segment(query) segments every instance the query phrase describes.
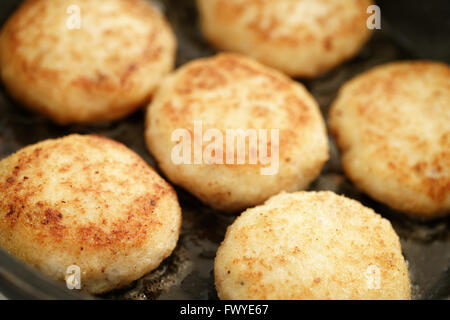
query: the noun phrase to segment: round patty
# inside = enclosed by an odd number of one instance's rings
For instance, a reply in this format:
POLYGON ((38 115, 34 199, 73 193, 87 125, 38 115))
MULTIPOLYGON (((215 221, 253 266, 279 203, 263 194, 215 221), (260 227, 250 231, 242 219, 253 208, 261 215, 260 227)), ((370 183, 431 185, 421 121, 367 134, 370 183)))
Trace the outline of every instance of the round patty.
POLYGON ((389 222, 369 208, 365 207, 356 201, 328 192, 299 192, 290 194, 284 193, 271 198, 263 205, 247 210, 229 227, 215 259, 215 281, 218 294, 221 299, 290 299, 294 300, 325 299, 410 299, 411 290, 407 267, 401 252, 399 239, 389 222))
MULTIPOLYGON (((174 183, 183 187, 212 207, 226 211, 236 211, 259 204, 283 190, 291 191, 305 189, 320 172, 324 163, 328 158, 328 141, 324 121, 315 100, 302 85, 277 72, 243 56, 232 54, 221 54, 214 57, 196 60, 182 67, 163 81, 148 110, 146 136, 148 146, 165 175, 174 183), (188 140, 192 141, 188 153, 190 162, 175 162, 173 156, 179 145, 188 140), (244 150, 237 139, 231 140, 230 130, 239 131, 247 134, 244 150), (197 163, 195 159, 195 140, 203 138, 203 145, 198 147, 202 159, 197 163), (181 138, 176 135, 178 129, 186 130, 188 136, 181 138), (221 138, 207 136, 210 129, 219 134, 221 138), (203 130, 195 132, 196 122, 201 124, 203 130), (221 150, 211 150, 209 146, 216 143, 221 150), (244 161, 239 162, 238 153, 245 154, 244 161), (251 161, 251 151, 257 158, 251 161), (210 155, 216 159, 207 160, 210 155)), ((242 133, 239 140, 245 137, 242 133)))
POLYGON ((373 198, 395 209, 421 218, 432 218, 450 213, 450 67, 443 63, 421 61, 392 63, 377 67, 357 77, 344 85, 331 110, 330 119, 331 129, 341 149, 343 166, 346 173, 355 184, 373 198))
POLYGON ((173 69, 176 43, 174 35, 162 14, 147 2, 142 0, 60 0, 56 1, 38 0, 29 0, 24 2, 9 19, 3 28, 0 37, 0 58, 1 76, 5 85, 14 97, 31 109, 48 116, 59 124, 96 122, 117 119, 130 113, 147 102, 162 77, 173 69))
POLYGON ((292 76, 299 77, 314 77, 329 70, 355 55, 366 41, 371 33, 366 24, 368 18, 367 9, 373 2, 368 0, 238 0, 197 0, 203 33, 214 46, 223 50, 239 52, 246 54, 269 66, 276 68, 292 76))
POLYGON ((58 140, 48 140, 25 148, 0 162, 0 246, 14 256, 54 279, 65 280, 67 267, 74 265, 80 267, 82 288, 91 293, 101 293, 127 285, 157 267, 172 251, 176 245, 180 230, 181 212, 175 191, 137 155, 120 143, 98 136, 86 136, 72 135, 58 140))

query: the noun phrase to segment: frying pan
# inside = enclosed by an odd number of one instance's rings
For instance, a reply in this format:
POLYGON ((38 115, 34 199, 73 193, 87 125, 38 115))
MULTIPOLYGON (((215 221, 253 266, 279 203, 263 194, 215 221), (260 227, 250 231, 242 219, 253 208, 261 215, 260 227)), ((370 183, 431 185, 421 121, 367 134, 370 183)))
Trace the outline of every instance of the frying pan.
MULTIPOLYGON (((93 298, 116 299, 218 299, 214 286, 213 262, 217 248, 224 237, 227 226, 231 224, 236 217, 218 212, 204 205, 183 190, 177 189, 183 212, 183 227, 178 246, 172 255, 162 263, 160 267, 127 287, 98 297, 91 297, 76 291, 70 291, 62 284, 53 282, 0 249, 0 292, 11 299, 76 299, 93 298)), ((381 0, 377 2, 383 16, 382 29, 376 32, 357 57, 317 79, 309 80, 300 79, 317 99, 325 116, 341 85, 350 78, 374 66, 395 60, 423 58, 450 62, 450 3, 446 0, 422 1, 398 0, 381 0)), ((450 219, 446 218, 429 222, 417 221, 370 199, 355 188, 353 184, 343 174, 336 145, 330 136, 331 158, 316 181, 311 185, 310 190, 331 190, 355 199, 370 207, 391 221, 401 240, 404 255, 407 260, 413 287, 413 299, 450 299, 450 219)), ((61 127, 40 116, 28 112, 10 97, 4 88, 0 85, 0 159, 27 145, 46 139, 58 137, 73 133, 94 133, 107 136, 125 144, 137 152, 151 165, 155 167, 155 162, 146 150, 143 136, 144 128, 144 110, 139 111, 120 121, 87 126, 74 125, 61 127)), ((179 45, 177 65, 181 65, 193 59, 214 54, 215 50, 206 43, 199 30, 196 7, 193 0, 162 0, 154 1, 164 10, 178 37, 179 45)), ((4 23, 21 1, 17 0, 2 0, 0 10, 0 24, 4 23)))

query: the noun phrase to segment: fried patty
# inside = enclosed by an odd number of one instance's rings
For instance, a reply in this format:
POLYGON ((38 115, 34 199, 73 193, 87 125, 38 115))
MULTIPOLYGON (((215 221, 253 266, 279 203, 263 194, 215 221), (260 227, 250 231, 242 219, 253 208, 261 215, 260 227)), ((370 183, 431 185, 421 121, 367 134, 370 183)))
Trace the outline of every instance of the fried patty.
POLYGON ((342 161, 345 172, 356 185, 373 198, 395 209, 419 218, 432 218, 450 214, 450 69, 449 64, 426 61, 405 61, 392 63, 377 67, 358 76, 344 85, 332 107, 330 115, 330 127, 342 152, 342 161))
POLYGON ((104 0, 100 1, 82 0, 29 0, 24 2, 5 24, 0 35, 0 57, 1 77, 6 87, 15 98, 28 108, 49 117, 59 124, 99 122, 118 119, 132 112, 149 100, 162 77, 172 70, 175 58, 176 41, 173 32, 164 17, 154 6, 143 0, 104 0))
POLYGON ((316 101, 303 86, 280 73, 264 66, 249 58, 235 54, 221 54, 208 58, 196 60, 185 65, 164 80, 148 108, 146 138, 148 147, 166 176, 174 183, 184 188, 212 207, 226 211, 237 211, 262 203, 271 196, 283 190, 293 191, 304 189, 316 178, 328 157, 328 142, 325 125, 316 101), (227 140, 227 131, 241 129, 243 133, 253 129, 255 140, 250 133, 246 138, 243 162, 239 162, 238 154, 241 149, 237 139, 227 140), (174 151, 189 138, 190 146, 187 151, 191 162, 174 162, 174 151), (195 138, 203 141, 200 152, 203 158, 199 163, 195 162, 195 138), (188 131, 188 138, 175 136, 179 128, 188 131), (195 132, 195 121, 201 122, 203 135, 195 132), (207 137, 208 130, 218 133, 221 137, 207 137), (253 163, 250 156, 252 150, 258 158, 253 163), (216 142, 220 149, 209 147, 216 142), (260 157, 266 153, 271 157, 260 157), (208 161, 209 156, 216 159, 208 161), (278 138, 274 134, 278 129, 278 138))
POLYGON ((356 54, 367 40, 371 33, 366 22, 369 16, 366 12, 369 6, 374 3, 370 0, 238 0, 197 0, 200 17, 201 27, 206 38, 216 47, 222 50, 239 52, 250 56, 267 65, 280 70, 291 76, 300 77, 315 77, 333 68, 356 54))
POLYGON ((225 238, 216 255, 214 268, 216 289, 220 298, 235 300, 239 299, 252 300, 267 299, 282 300, 375 299, 410 299, 411 293, 410 282, 406 263, 402 255, 399 239, 388 220, 384 219, 369 208, 365 207, 358 202, 330 192, 299 192, 290 194, 285 193, 272 197, 263 205, 247 210, 228 228, 225 238))
POLYGON ((56 280, 64 280, 68 266, 74 265, 80 267, 82 288, 91 293, 101 293, 127 285, 154 269, 170 254, 176 245, 180 231, 181 213, 176 194, 172 187, 168 184, 136 154, 120 143, 103 137, 90 135, 86 136, 72 135, 55 140, 48 140, 27 147, 0 161, 0 246, 14 256, 56 280))

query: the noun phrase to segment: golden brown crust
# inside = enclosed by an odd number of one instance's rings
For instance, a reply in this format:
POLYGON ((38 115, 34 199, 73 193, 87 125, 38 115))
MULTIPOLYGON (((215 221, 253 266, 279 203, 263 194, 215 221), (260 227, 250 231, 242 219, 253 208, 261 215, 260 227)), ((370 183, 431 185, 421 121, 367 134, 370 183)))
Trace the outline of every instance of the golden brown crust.
POLYGON ((301 77, 313 77, 331 69, 356 54, 370 35, 370 30, 366 27, 367 13, 367 8, 374 3, 370 0, 350 0, 346 1, 332 0, 281 0, 277 1, 265 0, 197 0, 203 32, 210 42, 220 49, 243 53, 255 58, 265 64, 278 69, 292 76, 301 77))
POLYGON ((175 56, 175 38, 167 22, 157 10, 142 0, 107 0, 99 2, 85 0, 65 1, 28 0, 12 15, 3 28, 0 39, 0 60, 3 81, 13 96, 35 111, 45 114, 58 123, 91 122, 117 119, 133 111, 148 100, 161 78, 173 68, 175 56), (81 11, 81 28, 72 30, 67 28, 66 23, 70 16, 65 12, 71 5, 78 5, 81 11))
POLYGON ((82 283, 89 292, 98 293, 122 286, 138 278, 158 265, 175 247, 181 223, 181 213, 174 190, 147 165, 141 158, 121 144, 103 137, 72 135, 61 139, 45 141, 25 148, 0 162, 0 245, 12 254, 56 279, 63 279, 66 268, 73 264, 78 265, 83 272, 82 283))
POLYGON ((450 109, 448 105, 450 98, 450 68, 447 64, 425 61, 392 63, 376 68, 353 79, 342 88, 330 114, 331 129, 343 153, 343 165, 346 172, 355 184, 374 198, 396 209, 424 218, 430 218, 450 213, 450 109))
POLYGON ((389 222, 370 209, 353 200, 328 192, 300 192, 289 194, 283 193, 271 198, 263 205, 247 210, 229 227, 215 259, 215 283, 220 299, 288 299, 297 300, 320 299, 410 299, 411 291, 407 267, 401 252, 399 239, 389 222))
MULTIPOLYGON (((269 197, 283 190, 293 190, 304 189, 319 173, 324 163, 328 158, 328 142, 326 134, 325 125, 316 102, 304 87, 278 72, 265 67, 246 57, 234 54, 220 54, 215 57, 197 60, 187 64, 164 80, 148 110, 146 136, 148 146, 161 168, 172 182, 184 187, 206 203, 221 210, 236 211, 261 203, 269 197), (245 164, 237 164, 237 147, 233 148, 235 159, 232 164, 217 164, 175 165, 171 158, 171 152, 177 143, 171 140, 171 135, 177 129, 187 129, 190 133, 193 142, 194 121, 202 121, 203 133, 212 128, 219 130, 225 138, 227 129, 266 129, 268 138, 267 149, 271 148, 270 129, 279 129, 279 169, 274 175, 264 176, 260 170, 269 166, 259 163, 250 165, 247 148, 245 164)), ((223 149, 225 154, 228 146, 224 137, 223 149)), ((209 144, 203 143, 203 149, 209 144)))

